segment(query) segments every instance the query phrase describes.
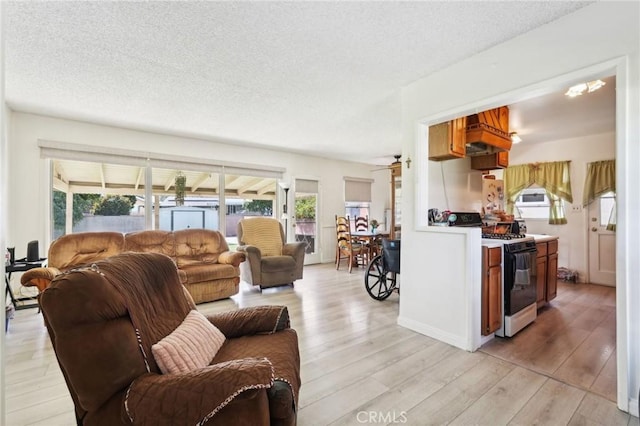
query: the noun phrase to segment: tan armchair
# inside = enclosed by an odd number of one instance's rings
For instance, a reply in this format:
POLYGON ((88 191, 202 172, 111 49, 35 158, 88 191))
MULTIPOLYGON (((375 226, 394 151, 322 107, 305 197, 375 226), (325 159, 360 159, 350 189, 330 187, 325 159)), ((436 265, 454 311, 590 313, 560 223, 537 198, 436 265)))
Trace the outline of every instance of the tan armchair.
MULTIPOLYGON (((300 384, 300 361, 296 331, 290 328, 287 309, 283 306, 260 306, 211 315, 202 319, 216 326, 225 338, 209 365, 176 374, 161 374, 160 364, 152 347, 184 324, 185 319, 195 306, 186 289, 181 285, 174 260, 163 254, 127 252, 57 276, 40 296, 42 312, 58 361, 75 405, 77 425, 123 425, 130 424, 153 425, 201 424, 214 425, 295 425, 297 402, 300 384)), ((200 339, 201 333, 189 333, 190 342, 200 339)), ((195 352, 190 344, 179 348, 195 352)))
POLYGON ((305 252, 305 246, 304 242, 286 243, 282 226, 278 220, 272 218, 258 217, 241 219, 238 224, 238 251, 246 253, 247 260, 240 265, 241 280, 263 288, 291 284, 296 280, 303 278, 303 268, 305 252))

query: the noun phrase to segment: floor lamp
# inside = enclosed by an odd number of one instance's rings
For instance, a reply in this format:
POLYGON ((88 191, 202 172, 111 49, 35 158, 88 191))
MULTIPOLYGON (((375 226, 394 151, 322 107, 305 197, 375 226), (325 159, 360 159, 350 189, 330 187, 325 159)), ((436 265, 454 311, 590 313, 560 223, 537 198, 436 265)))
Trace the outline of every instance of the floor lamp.
POLYGON ((288 242, 288 215, 287 210, 288 196, 288 192, 290 188, 290 184, 287 182, 279 182, 279 185, 283 190, 285 194, 283 203, 283 207, 282 220, 284 221, 285 237, 285 243, 288 242))

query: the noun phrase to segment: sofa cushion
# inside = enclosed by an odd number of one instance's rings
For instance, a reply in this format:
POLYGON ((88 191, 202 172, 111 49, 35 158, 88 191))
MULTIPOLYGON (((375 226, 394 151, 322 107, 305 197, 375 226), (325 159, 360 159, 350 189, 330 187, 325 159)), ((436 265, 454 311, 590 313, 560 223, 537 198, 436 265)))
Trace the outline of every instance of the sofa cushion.
POLYGON ((163 374, 175 374, 189 372, 209 365, 226 340, 225 336, 203 315, 196 310, 191 310, 181 324, 170 334, 151 347, 156 362, 163 374))
POLYGON ((171 231, 157 230, 145 230, 147 231, 142 231, 127 233, 125 236, 125 251, 140 252, 152 252, 164 254, 171 257, 175 257, 175 246, 174 235, 171 231))
POLYGON ((124 244, 124 234, 115 232, 83 232, 85 233, 68 234, 60 237, 51 243, 48 253, 48 266, 57 268, 63 272, 74 267, 98 261, 118 254, 123 250, 124 244))
POLYGON ((259 248, 262 256, 278 256, 282 255, 283 239, 280 229, 280 225, 278 221, 272 218, 267 218, 255 217, 242 220, 242 244, 255 246, 259 248))
POLYGON ((221 279, 234 278, 239 275, 239 269, 232 265, 224 264, 194 264, 182 266, 181 269, 186 275, 186 283, 190 284, 221 279))
POLYGON ((228 250, 228 245, 222 234, 216 231, 204 229, 186 229, 173 232, 175 239, 175 259, 179 268, 188 265, 207 263, 213 264, 217 262, 219 254, 228 250))
POLYGON ((271 256, 273 257, 263 258, 261 262, 262 272, 265 273, 273 272, 292 271, 295 267, 295 259, 290 256, 271 256))

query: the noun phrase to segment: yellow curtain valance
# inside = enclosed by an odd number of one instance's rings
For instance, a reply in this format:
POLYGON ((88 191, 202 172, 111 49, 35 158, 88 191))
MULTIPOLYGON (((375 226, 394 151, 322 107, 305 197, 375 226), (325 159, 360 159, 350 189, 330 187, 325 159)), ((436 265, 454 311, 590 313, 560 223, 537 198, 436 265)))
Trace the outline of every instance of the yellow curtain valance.
POLYGON ((556 162, 533 163, 513 166, 506 168, 503 175, 505 188, 505 193, 507 200, 507 209, 508 213, 513 213, 516 199, 522 190, 534 184, 536 184, 545 189, 551 201, 550 216, 550 223, 555 224, 563 224, 567 222, 559 199, 563 199, 569 203, 573 202, 570 178, 570 161, 560 161, 556 162))
POLYGON ((533 163, 507 167, 504 173, 505 192, 508 200, 514 202, 520 192, 524 189, 534 184, 539 185, 550 193, 555 195, 569 202, 573 202, 570 178, 570 161, 559 161, 557 162, 533 163))
POLYGON ((608 192, 616 192, 615 165, 615 160, 606 160, 604 161, 600 161, 588 163, 583 196, 583 206, 586 206, 600 196, 608 192))

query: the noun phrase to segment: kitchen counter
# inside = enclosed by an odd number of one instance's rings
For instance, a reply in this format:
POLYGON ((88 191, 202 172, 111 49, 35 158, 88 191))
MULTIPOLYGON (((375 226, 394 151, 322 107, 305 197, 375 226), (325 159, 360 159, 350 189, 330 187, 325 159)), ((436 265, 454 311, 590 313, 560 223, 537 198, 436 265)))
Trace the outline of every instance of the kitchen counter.
POLYGON ((533 237, 536 243, 545 242, 556 240, 560 237, 556 236, 543 234, 527 234, 529 233, 525 234, 527 237, 533 237))
POLYGON ((488 248, 501 247, 503 246, 503 240, 482 239, 481 241, 481 245, 488 248))

